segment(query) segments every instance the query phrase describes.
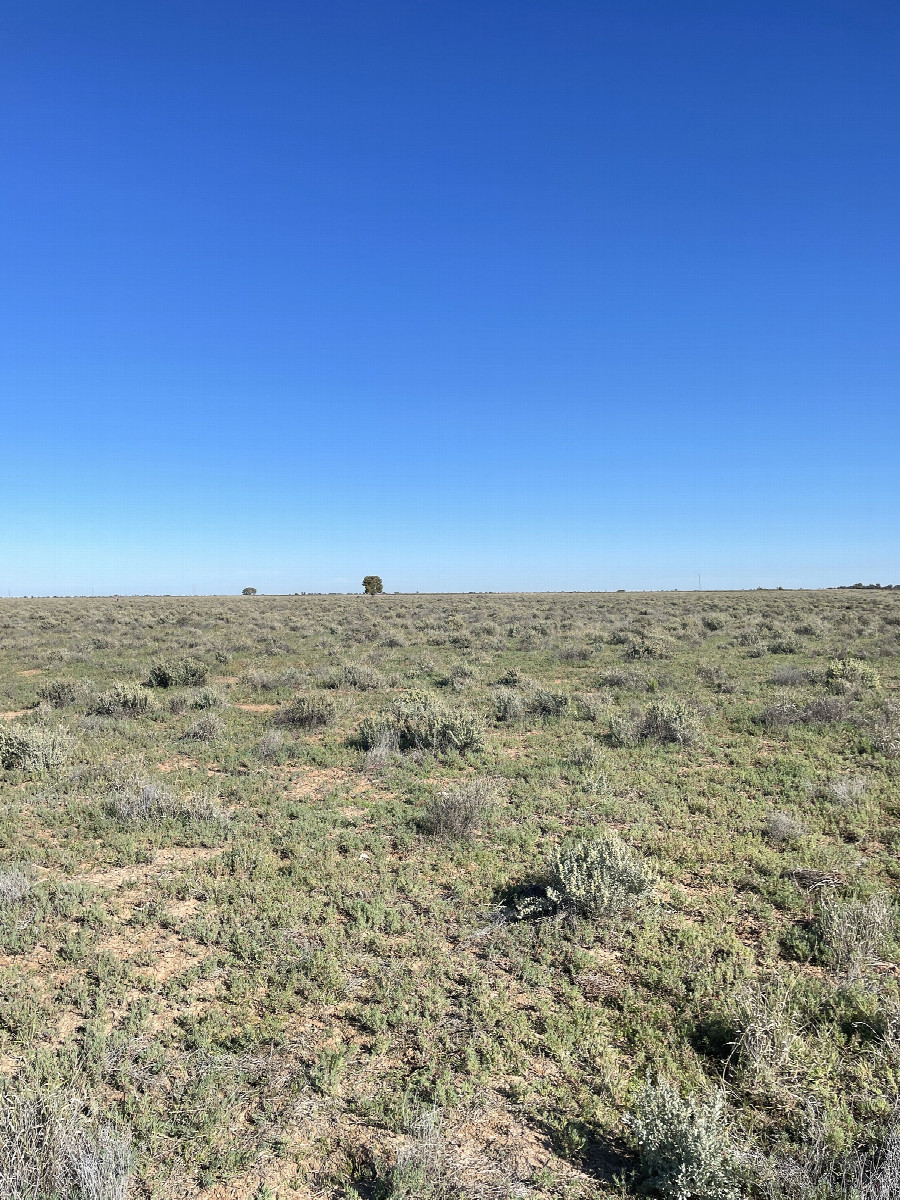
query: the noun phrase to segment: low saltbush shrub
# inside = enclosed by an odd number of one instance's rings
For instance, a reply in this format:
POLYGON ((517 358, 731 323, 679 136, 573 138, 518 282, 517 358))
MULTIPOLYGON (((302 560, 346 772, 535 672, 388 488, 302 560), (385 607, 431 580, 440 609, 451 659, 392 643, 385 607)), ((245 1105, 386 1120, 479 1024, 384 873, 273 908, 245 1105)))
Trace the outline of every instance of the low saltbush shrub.
POLYGON ((824 675, 829 689, 839 694, 854 690, 877 690, 880 686, 880 677, 878 671, 868 663, 854 658, 831 661, 824 675))
POLYGON ((111 716, 137 716, 147 712, 151 706, 151 700, 147 691, 138 685, 117 683, 111 689, 97 695, 89 710, 91 714, 111 716))
POLYGON ((30 772, 38 772, 56 767, 64 761, 70 750, 70 739, 64 731, 37 726, 24 726, 13 724, 5 728, 0 728, 0 767, 9 770, 17 769, 30 772))
POLYGON ((633 852, 614 831, 609 830, 559 846, 551 854, 545 879, 537 896, 530 896, 518 901, 516 910, 521 918, 554 914, 560 916, 598 918, 614 918, 639 909, 651 897, 656 881, 656 874, 651 865, 633 852))
POLYGON ((81 1105, 74 1097, 66 1098, 44 1091, 31 1094, 12 1092, 0 1097, 0 1194, 7 1200, 52 1200, 128 1200, 132 1169, 132 1154, 129 1136, 108 1125, 94 1123, 84 1116, 81 1105))
POLYGON ((151 666, 147 682, 148 686, 161 688, 176 687, 200 687, 207 683, 208 671, 205 665, 190 656, 178 659, 159 661, 151 666))
POLYGON ((491 810, 497 798, 497 786, 495 781, 489 778, 477 778, 465 782, 454 788, 439 793, 428 800, 420 822, 422 829, 433 836, 449 841, 468 838, 472 835, 491 810))
POLYGON ((461 752, 480 749, 483 743, 483 735, 480 723, 472 713, 448 708, 425 692, 415 690, 399 698, 380 715, 365 719, 359 727, 358 736, 363 749, 369 750, 387 740, 394 743, 400 751, 426 750, 438 753, 453 750, 461 752))
POLYGON ((333 701, 317 696, 302 694, 295 697, 276 714, 275 719, 276 723, 306 729, 321 728, 332 724, 336 718, 337 708, 333 701))
POLYGON ((723 1119, 724 1099, 721 1093, 705 1098, 683 1097, 674 1085, 661 1079, 657 1084, 647 1083, 638 1095, 627 1119, 627 1125, 636 1144, 638 1156, 638 1171, 642 1186, 667 1200, 732 1200, 738 1196, 733 1159, 723 1119))

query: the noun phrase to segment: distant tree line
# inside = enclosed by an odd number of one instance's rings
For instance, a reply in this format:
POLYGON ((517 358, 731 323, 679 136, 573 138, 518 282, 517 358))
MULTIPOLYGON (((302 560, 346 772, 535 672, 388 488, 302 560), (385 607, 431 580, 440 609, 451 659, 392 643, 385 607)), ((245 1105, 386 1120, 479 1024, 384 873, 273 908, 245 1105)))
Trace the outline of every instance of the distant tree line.
POLYGON ((900 584, 891 584, 883 585, 876 583, 865 584, 858 582, 851 585, 838 585, 837 590, 900 590, 900 584))

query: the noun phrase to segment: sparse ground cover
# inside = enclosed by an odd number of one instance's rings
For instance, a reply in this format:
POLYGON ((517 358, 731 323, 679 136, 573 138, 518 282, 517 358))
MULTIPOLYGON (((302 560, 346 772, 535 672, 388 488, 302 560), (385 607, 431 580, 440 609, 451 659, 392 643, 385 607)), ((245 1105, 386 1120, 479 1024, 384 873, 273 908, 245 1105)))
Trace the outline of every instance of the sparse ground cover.
POLYGON ((900 868, 900 592, 827 591, 718 594, 168 598, 0 601, 0 1148, 0 1193, 12 1197, 373 1197, 753 1196, 885 1200, 900 1188, 900 1030, 895 905, 900 868))

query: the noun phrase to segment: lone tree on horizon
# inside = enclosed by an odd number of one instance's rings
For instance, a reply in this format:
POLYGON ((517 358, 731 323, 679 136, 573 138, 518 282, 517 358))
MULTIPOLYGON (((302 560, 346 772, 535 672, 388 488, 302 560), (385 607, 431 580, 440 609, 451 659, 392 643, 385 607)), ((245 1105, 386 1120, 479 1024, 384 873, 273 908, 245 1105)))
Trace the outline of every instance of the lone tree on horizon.
POLYGON ((242 591, 242 595, 246 596, 257 595, 257 589, 253 587, 245 587, 242 591))
POLYGON ((381 577, 374 575, 368 575, 363 579, 362 584, 365 594, 370 595, 375 595, 383 593, 383 583, 381 577))

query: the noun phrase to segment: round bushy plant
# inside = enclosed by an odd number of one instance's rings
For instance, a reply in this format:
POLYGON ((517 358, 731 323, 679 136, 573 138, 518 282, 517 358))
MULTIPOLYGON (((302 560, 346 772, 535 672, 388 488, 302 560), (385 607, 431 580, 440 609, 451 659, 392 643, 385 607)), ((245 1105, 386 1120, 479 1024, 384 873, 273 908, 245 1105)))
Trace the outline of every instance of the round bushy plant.
POLYGON ((856 659, 833 660, 829 665, 826 672, 826 680, 830 690, 840 692, 853 689, 864 689, 877 690, 880 686, 880 677, 878 671, 869 663, 856 659))
POLYGON ((651 896, 657 877, 651 865, 637 856, 613 830, 603 830, 593 837, 580 839, 558 847, 551 853, 542 895, 526 897, 517 903, 518 916, 524 918, 555 914, 561 916, 599 918, 614 918, 639 907, 651 896))
POLYGON ((708 1098, 683 1097, 671 1083, 662 1080, 655 1084, 647 1083, 637 1097, 627 1122, 638 1149, 639 1170, 643 1185, 667 1200, 735 1200, 738 1194, 727 1136, 722 1119, 724 1099, 720 1092, 708 1098))
POLYGON ((207 668, 199 661, 190 657, 180 659, 156 662, 150 669, 147 684, 151 687, 165 688, 179 686, 202 687, 207 681, 207 668))
POLYGON ((363 748, 369 750, 388 738, 401 750, 428 750, 437 753, 453 750, 462 752, 482 748, 482 729, 477 719, 472 713, 448 708, 423 691, 417 689, 398 699, 381 715, 365 719, 359 727, 358 736, 363 748))

